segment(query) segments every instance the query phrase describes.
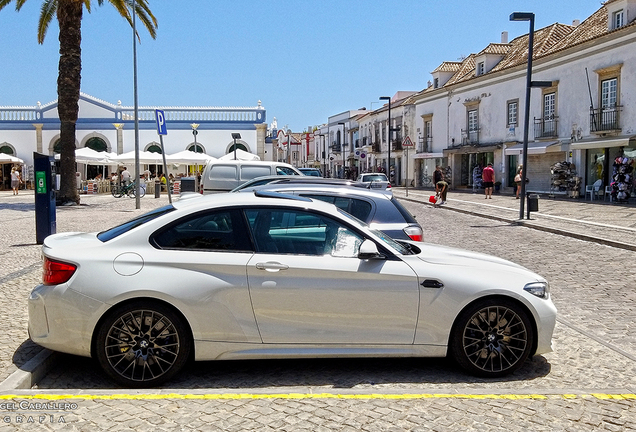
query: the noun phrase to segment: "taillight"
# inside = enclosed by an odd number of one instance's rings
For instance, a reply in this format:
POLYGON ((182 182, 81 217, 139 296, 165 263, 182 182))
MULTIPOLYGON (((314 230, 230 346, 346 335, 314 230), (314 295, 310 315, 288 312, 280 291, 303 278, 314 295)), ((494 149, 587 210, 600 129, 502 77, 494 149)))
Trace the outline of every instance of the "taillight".
POLYGON ((64 283, 68 281, 74 273, 77 267, 74 265, 62 262, 51 260, 45 257, 43 267, 43 284, 48 285, 55 285, 64 283))
POLYGON ((404 228, 404 230, 403 230, 408 236, 411 240, 418 241, 423 241, 423 232, 421 228, 416 226, 411 226, 404 228))

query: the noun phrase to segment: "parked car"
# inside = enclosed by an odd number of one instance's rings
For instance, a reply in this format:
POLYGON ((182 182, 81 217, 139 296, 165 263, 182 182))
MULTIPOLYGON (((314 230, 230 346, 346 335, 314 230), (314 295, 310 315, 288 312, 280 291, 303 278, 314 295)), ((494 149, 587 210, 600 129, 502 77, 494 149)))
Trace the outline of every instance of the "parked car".
POLYGON ((256 190, 267 190, 296 195, 328 202, 356 217, 376 229, 381 231, 395 239, 421 241, 423 240, 423 230, 421 226, 411 214, 399 201, 393 194, 388 194, 372 189, 367 189, 363 183, 342 181, 340 183, 328 182, 305 183, 285 182, 281 183, 277 182, 240 190, 246 193, 256 190))
POLYGON ((249 189, 267 184, 308 184, 348 186, 371 189, 384 191, 386 193, 392 194, 392 190, 383 188, 380 183, 362 183, 350 180, 344 179, 324 178, 320 177, 303 175, 304 176, 265 176, 256 178, 246 182, 230 191, 233 192, 237 192, 245 189, 249 189))
POLYGON ((254 161, 232 160, 216 160, 208 163, 203 172, 201 178, 201 186, 203 194, 223 192, 227 192, 248 181, 257 177, 273 175, 285 176, 290 175, 304 175, 290 164, 279 162, 254 161))
POLYGON ((306 168, 302 167, 297 169, 302 173, 307 176, 311 176, 322 177, 322 173, 320 169, 316 168, 306 168))
POLYGON ((381 184, 386 185, 387 188, 391 188, 391 185, 388 178, 387 178, 386 174, 382 173, 363 173, 358 176, 357 181, 359 182, 366 183, 381 184))
POLYGON ((196 360, 279 358, 392 356, 433 357, 451 355, 465 370, 480 376, 499 377, 520 368, 529 356, 549 352, 556 316, 546 279, 520 266, 488 255, 417 242, 397 242, 332 205, 320 201, 263 191, 254 193, 216 194, 170 204, 101 233, 59 233, 46 237, 43 246, 43 283, 34 288, 28 300, 30 338, 36 343, 52 350, 93 358, 115 382, 128 387, 146 387, 161 384, 182 370, 191 356, 196 360))

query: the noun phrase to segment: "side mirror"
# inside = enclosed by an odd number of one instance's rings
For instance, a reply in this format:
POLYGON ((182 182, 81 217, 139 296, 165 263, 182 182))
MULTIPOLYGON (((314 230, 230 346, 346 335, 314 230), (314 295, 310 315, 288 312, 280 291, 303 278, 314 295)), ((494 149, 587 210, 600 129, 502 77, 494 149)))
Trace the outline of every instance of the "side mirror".
POLYGON ((384 255, 380 254, 377 247, 376 243, 368 239, 364 240, 359 249, 358 258, 363 260, 372 259, 385 259, 384 255))

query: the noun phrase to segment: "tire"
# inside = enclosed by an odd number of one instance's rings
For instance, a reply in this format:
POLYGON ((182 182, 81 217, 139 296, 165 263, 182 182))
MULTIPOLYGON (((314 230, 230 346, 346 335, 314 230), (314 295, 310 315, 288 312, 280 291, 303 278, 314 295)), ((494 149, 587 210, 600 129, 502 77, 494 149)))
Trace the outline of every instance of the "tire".
POLYGON ((462 368, 471 374, 483 377, 493 378, 508 375, 521 367, 533 349, 535 338, 534 327, 525 310, 515 302, 504 298, 494 298, 476 302, 461 313, 456 320, 451 334, 450 349, 451 355, 462 368))
POLYGON ((192 343, 190 333, 182 318, 167 306, 149 301, 137 301, 114 308, 101 322, 95 338, 94 353, 100 366, 111 378, 122 386, 135 388, 156 386, 169 380, 181 370, 188 360, 192 349, 192 343))
POLYGON ((113 186, 111 189, 111 194, 116 198, 120 198, 122 195, 121 187, 119 186, 113 186))
MULTIPOLYGON (((135 198, 136 194, 136 192, 135 187, 134 187, 130 189, 127 194, 130 198, 135 198)), ((140 187, 140 198, 144 197, 145 195, 145 189, 140 187)))

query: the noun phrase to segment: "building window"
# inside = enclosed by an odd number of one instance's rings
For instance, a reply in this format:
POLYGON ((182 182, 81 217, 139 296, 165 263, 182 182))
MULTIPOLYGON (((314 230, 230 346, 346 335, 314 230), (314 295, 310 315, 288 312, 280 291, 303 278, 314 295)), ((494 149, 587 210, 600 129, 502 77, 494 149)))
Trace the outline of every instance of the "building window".
POLYGON ((439 88, 439 78, 434 78, 434 88, 439 88))
POLYGON ((518 100, 514 100, 516 101, 509 101, 507 104, 507 125, 508 127, 515 126, 518 124, 518 100))
POLYGON ((471 110, 469 111, 468 112, 468 131, 471 132, 478 130, 478 115, 477 110, 471 110))
POLYGON ((485 66, 484 62, 479 62, 477 66, 477 75, 483 75, 485 72, 485 66))
POLYGON ((613 28, 611 29, 617 29, 623 26, 624 24, 624 12, 621 8, 621 10, 614 12, 612 18, 613 16, 612 22, 613 20, 613 28))
POLYGON ((617 92, 618 78, 612 78, 601 81, 601 108, 614 108, 617 104, 617 92))

